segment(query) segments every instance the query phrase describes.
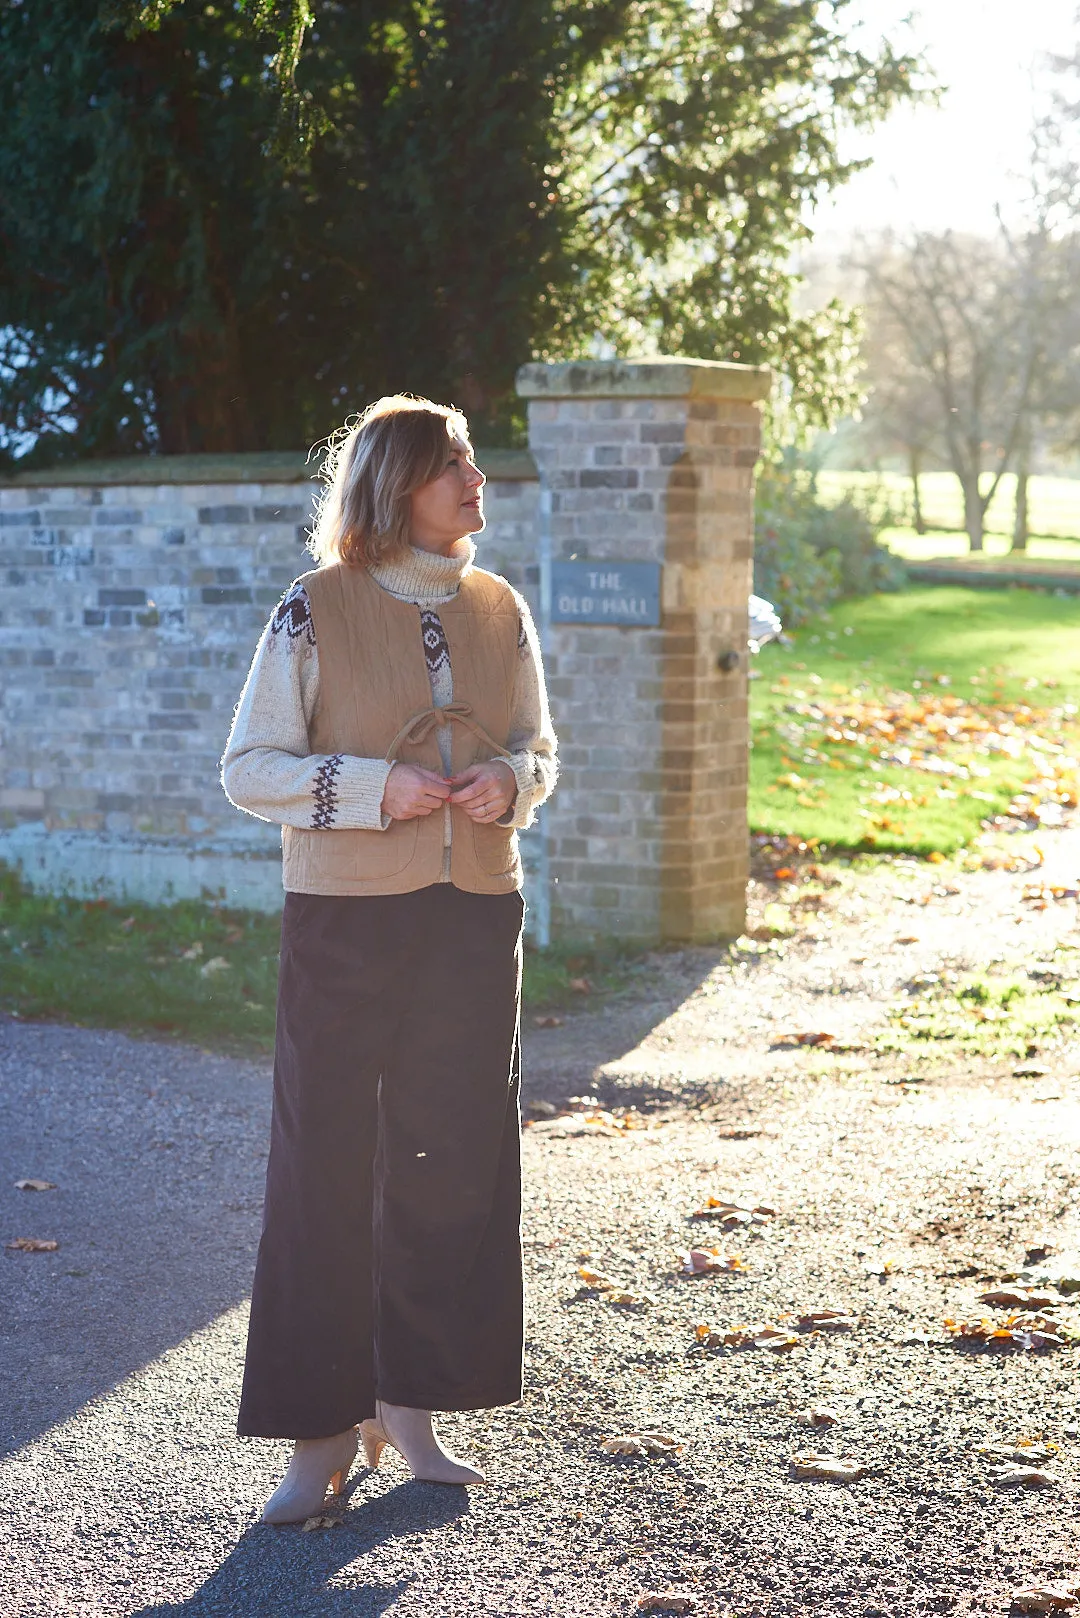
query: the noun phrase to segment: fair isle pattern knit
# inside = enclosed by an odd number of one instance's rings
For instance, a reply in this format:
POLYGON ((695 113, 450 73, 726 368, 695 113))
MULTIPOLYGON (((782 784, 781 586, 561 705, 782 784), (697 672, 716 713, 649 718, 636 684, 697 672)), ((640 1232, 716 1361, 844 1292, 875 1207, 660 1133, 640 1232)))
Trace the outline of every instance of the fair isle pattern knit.
MULTIPOLYGON (((341 755, 323 757, 310 753, 309 725, 319 697, 319 663, 313 619, 304 585, 298 581, 287 591, 271 617, 257 648, 221 764, 224 791, 236 806, 258 818, 303 829, 385 829, 390 823, 381 806, 391 765, 385 760, 341 755)), ((557 773, 556 743, 550 720, 537 637, 527 605, 519 596, 519 659, 513 694, 508 760, 517 782, 517 796, 503 823, 526 828, 554 786, 557 773)), ((376 582, 391 594, 418 607, 418 625, 435 706, 445 706, 454 699, 449 649, 438 611, 439 604, 453 598, 476 553, 471 541, 463 540, 447 558, 411 549, 402 557, 371 569, 376 582)), ((452 727, 439 726, 436 733, 445 770, 449 774, 452 727)))
MULTIPOLYGON (((433 705, 445 707, 454 700, 453 678, 449 646, 441 620, 434 608, 420 607, 421 633, 433 705)), ((437 726, 434 732, 444 773, 448 777, 452 772, 453 727, 449 724, 437 726)), ((449 879, 449 853, 452 831, 449 809, 443 813, 445 858, 444 879, 449 879)))
POLYGON ((313 792, 315 807, 311 822, 312 829, 330 829, 334 827, 337 808, 335 781, 343 762, 343 755, 335 754, 324 759, 315 773, 313 792))
POLYGON ((422 638, 429 677, 433 682, 445 669, 449 669, 450 659, 449 647, 440 618, 434 610, 422 608, 420 614, 422 638))
POLYGON ((307 593, 302 583, 297 582, 286 593, 270 620, 269 633, 272 639, 284 633, 288 640, 304 639, 307 645, 314 648, 315 644, 314 627, 307 593))

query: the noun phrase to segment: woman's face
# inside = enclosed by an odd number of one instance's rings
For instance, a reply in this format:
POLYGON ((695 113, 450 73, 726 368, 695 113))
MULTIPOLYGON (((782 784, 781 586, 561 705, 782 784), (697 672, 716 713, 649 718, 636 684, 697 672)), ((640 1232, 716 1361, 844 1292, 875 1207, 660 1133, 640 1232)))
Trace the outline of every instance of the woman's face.
POLYGON ((484 529, 482 490, 486 480, 474 462, 472 449, 466 440, 456 437, 448 441, 447 462, 443 470, 430 481, 411 494, 410 543, 419 549, 447 555, 454 544, 466 535, 484 529))

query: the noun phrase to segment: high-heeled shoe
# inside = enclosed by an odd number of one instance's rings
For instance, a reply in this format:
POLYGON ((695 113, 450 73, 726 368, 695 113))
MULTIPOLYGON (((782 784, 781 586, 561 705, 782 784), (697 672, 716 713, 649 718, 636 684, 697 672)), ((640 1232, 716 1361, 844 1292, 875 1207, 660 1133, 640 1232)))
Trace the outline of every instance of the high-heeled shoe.
POLYGON ((265 1506, 261 1518, 263 1522, 279 1525, 303 1521, 319 1512, 329 1488, 335 1496, 341 1492, 358 1449, 358 1431, 355 1426, 329 1438, 296 1441, 293 1454, 284 1478, 265 1506))
POLYGON ((434 1429, 431 1412, 405 1407, 389 1406, 377 1400, 376 1418, 363 1420, 360 1430, 367 1464, 372 1470, 377 1469, 383 1449, 388 1445, 399 1452, 417 1480, 460 1485, 486 1483, 485 1475, 445 1450, 434 1429))

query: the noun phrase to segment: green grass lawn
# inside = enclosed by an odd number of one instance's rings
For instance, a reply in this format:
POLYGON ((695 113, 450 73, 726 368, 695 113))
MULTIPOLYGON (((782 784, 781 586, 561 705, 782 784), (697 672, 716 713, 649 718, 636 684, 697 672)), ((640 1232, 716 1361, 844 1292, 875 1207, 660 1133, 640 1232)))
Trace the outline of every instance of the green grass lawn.
MULTIPOLYGON (((251 912, 232 912, 194 901, 163 908, 32 894, 11 871, 0 865, 0 1010, 23 1017, 126 1030, 158 1038, 180 1038, 206 1047, 238 1054, 263 1054, 272 1049, 280 918, 251 912)), ((550 1014, 622 985, 642 951, 613 943, 592 947, 564 944, 541 953, 526 949, 523 998, 526 1014, 550 1014)))
MULTIPOLYGON (((886 527, 879 532, 880 542, 909 563, 916 564, 924 561, 965 557, 971 554, 966 533, 931 528, 921 535, 910 528, 886 527)), ((1057 562, 1080 563, 1080 540, 1040 536, 1031 536, 1025 554, 1036 562, 1057 562)), ((1004 558, 1012 555, 1010 538, 1002 534, 986 533, 984 537, 983 555, 993 558, 1004 558)))
POLYGON ((928 588, 845 603, 795 632, 795 647, 767 646, 756 661, 752 698, 751 829, 849 848, 924 854, 952 852, 970 842, 988 816, 1006 811, 1021 792, 1030 794, 1015 806, 1051 823, 1056 806, 1075 801, 1080 733, 1080 601, 1036 592, 928 588))
MULTIPOLYGON (((895 472, 824 471, 818 474, 818 488, 826 503, 833 503, 849 493, 860 503, 877 501, 879 493, 887 497, 900 525, 884 530, 883 542, 909 560, 966 554, 969 546, 963 528, 963 506, 958 480, 948 472, 930 472, 920 479, 923 513, 930 532, 918 536, 911 527, 911 483, 907 477, 895 472)), ((1080 558, 1080 479, 1039 476, 1029 480, 1029 554, 1038 558, 1080 558)), ((1010 548, 1014 517, 1015 478, 1010 474, 1003 477, 987 513, 985 549, 989 555, 1004 555, 1010 548)))

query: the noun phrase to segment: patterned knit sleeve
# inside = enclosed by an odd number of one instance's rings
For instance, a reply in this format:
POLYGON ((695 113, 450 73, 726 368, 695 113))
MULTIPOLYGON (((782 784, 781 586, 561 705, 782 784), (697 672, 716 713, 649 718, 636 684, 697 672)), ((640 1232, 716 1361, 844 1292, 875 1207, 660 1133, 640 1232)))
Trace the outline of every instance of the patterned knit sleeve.
POLYGON ((517 784, 517 796, 509 811, 500 820, 501 824, 523 829, 532 824, 537 809, 553 791, 558 773, 557 744, 549 710, 538 636, 528 606, 522 597, 518 596, 519 623, 518 656, 513 700, 510 737, 507 744, 517 784))
POLYGON ((385 829, 391 823, 380 807, 390 766, 386 761, 339 754, 327 756, 312 754, 308 730, 319 692, 318 656, 309 599, 301 582, 287 590, 260 638, 235 714, 221 765, 221 780, 226 795, 236 807, 260 819, 303 829, 385 829))

